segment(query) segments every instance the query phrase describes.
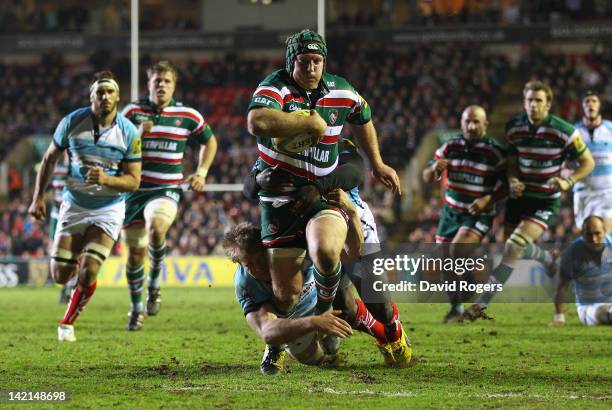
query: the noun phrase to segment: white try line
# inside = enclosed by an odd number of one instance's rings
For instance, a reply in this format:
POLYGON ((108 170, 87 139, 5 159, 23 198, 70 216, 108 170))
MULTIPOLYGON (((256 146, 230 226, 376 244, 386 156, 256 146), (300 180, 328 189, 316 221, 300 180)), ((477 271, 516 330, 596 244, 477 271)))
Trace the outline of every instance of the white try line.
MULTIPOLYGON (((458 398, 497 399, 523 398, 528 399, 553 399, 570 400, 587 399, 608 400, 612 399, 612 395, 596 396, 598 395, 562 395, 530 393, 508 392, 506 393, 448 393, 449 399, 458 398)), ((395 392, 375 391, 367 389, 363 390, 345 390, 329 388, 315 389, 308 388, 303 391, 312 394, 326 394, 356 396, 393 397, 418 397, 423 395, 419 393, 406 391, 395 392)), ((230 391, 240 393, 249 393, 258 392, 262 393, 275 391, 277 390, 258 387, 248 386, 230 386, 204 385, 202 386, 162 386, 162 390, 174 392, 211 391, 230 391)))

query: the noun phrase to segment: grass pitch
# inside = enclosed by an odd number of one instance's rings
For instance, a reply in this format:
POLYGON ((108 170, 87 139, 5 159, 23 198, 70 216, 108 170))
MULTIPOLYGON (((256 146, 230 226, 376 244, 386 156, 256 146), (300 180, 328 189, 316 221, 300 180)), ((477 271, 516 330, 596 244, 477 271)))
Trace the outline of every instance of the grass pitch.
MULTIPOLYGON (((343 343, 340 363, 336 367, 311 368, 289 360, 286 374, 268 378, 258 372, 263 345, 248 328, 231 289, 163 289, 163 306, 159 316, 148 318, 142 331, 128 333, 123 328, 127 320, 129 298, 127 289, 98 289, 88 307, 75 324, 77 343, 59 343, 56 339, 56 325, 64 310, 57 302, 58 289, 0 289, 0 392, 0 406, 12 405, 7 400, 7 390, 67 391, 70 401, 55 405, 83 408, 280 408, 497 408, 612 408, 612 327, 585 328, 571 312, 568 327, 549 330, 552 304, 494 304, 489 311, 497 321, 444 326, 439 323, 447 308, 445 304, 401 304, 400 308, 405 328, 409 331, 414 353, 413 366, 408 369, 390 369, 382 366, 382 358, 367 335, 358 334, 343 343)), ((40 404, 36 408, 51 407, 50 403, 40 404)))

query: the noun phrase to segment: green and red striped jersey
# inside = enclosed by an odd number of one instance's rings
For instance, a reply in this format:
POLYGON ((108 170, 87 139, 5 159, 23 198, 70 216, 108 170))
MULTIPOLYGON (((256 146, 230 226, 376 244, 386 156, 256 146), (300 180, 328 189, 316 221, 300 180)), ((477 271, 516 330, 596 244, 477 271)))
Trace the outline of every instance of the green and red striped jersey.
MULTIPOLYGON (((506 154, 503 148, 492 138, 486 135, 476 142, 470 142, 460 134, 444 143, 434 154, 434 160, 444 159, 448 161, 447 173, 448 185, 445 194, 445 201, 447 205, 462 212, 468 212, 472 202, 477 199, 489 194, 493 195, 501 187, 504 182, 506 170, 506 154)), ((492 207, 486 214, 494 214, 496 208, 492 207)))
POLYGON ((536 127, 529 122, 527 114, 523 112, 512 118, 506 125, 506 138, 509 148, 509 154, 517 156, 519 173, 518 177, 525 185, 524 196, 539 198, 560 198, 560 193, 556 188, 547 184, 549 178, 559 176, 564 161, 578 158, 587 150, 586 146, 579 133, 571 124, 556 116, 549 114, 542 124, 536 127))
POLYGON ((260 159, 258 162, 260 170, 273 166, 277 166, 305 180, 314 180, 330 173, 337 167, 339 154, 338 143, 343 126, 346 122, 363 125, 371 121, 371 110, 367 103, 344 78, 324 72, 318 91, 307 92, 300 88, 284 69, 273 72, 260 83, 253 95, 249 109, 260 108, 266 108, 288 112, 304 109, 315 109, 327 123, 327 128, 324 136, 318 144, 298 154, 291 154, 280 152, 274 148, 271 138, 257 136, 257 141, 260 159))
POLYGON ((148 190, 178 186, 183 179, 182 164, 188 138, 192 138, 200 144, 206 144, 213 135, 211 128, 198 111, 173 100, 159 112, 147 97, 127 105, 122 112, 131 122, 138 126, 143 122, 150 120, 154 124, 152 130, 142 138, 142 169, 140 190, 148 190))

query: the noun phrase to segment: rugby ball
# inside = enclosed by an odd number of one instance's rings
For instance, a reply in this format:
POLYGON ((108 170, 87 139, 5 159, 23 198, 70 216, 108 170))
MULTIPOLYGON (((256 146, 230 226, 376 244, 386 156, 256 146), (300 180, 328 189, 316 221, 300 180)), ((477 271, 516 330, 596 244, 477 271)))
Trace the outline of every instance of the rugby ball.
MULTIPOLYGON (((293 154, 302 152, 318 143, 319 137, 306 133, 287 138, 272 138, 273 145, 276 150, 283 153, 293 154)), ((310 111, 304 109, 291 112, 291 115, 306 116, 310 116, 310 111)))

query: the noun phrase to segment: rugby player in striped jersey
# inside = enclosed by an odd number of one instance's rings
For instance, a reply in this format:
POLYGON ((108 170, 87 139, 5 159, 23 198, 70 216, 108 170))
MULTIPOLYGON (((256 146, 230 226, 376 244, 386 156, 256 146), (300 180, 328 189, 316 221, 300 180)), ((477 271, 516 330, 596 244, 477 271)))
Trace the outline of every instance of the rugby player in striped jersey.
MULTIPOLYGON (((344 123, 350 123, 351 131, 370 160, 375 176, 390 189, 399 192, 399 179, 395 171, 384 163, 380 156, 375 128, 371 120, 371 112, 368 104, 344 78, 325 72, 327 49, 324 39, 316 32, 304 30, 289 37, 287 43, 285 67, 272 73, 260 83, 251 100, 247 121, 250 133, 257 137, 260 171, 276 166, 298 177, 298 188, 332 172, 338 164, 338 142, 344 123), (320 140, 317 144, 299 153, 281 152, 273 142, 273 138, 288 138, 309 133, 320 140), (310 116, 296 116, 289 113, 303 109, 310 110, 310 116)), ((307 248, 314 265, 314 273, 318 294, 317 312, 323 312, 331 308, 341 276, 340 254, 347 235, 347 224, 342 212, 321 201, 306 214, 296 218, 290 211, 293 196, 291 192, 280 195, 260 190, 259 196, 262 213, 262 240, 270 260, 270 270, 277 307, 282 312, 287 312, 298 297, 302 284, 301 264, 307 248)))
MULTIPOLYGON (((466 108, 462 113, 461 122, 462 133, 443 144, 435 153, 433 161, 423 172, 423 180, 427 183, 440 178, 443 172, 447 171, 448 185, 436 235, 436 242, 452 244, 450 251, 453 257, 466 257, 474 251, 474 244, 478 244, 490 229, 496 212, 494 204, 504 192, 504 183, 506 168, 506 152, 493 138, 486 134, 488 123, 485 110, 481 106, 473 105, 466 108)), ((443 320, 444 323, 461 321, 463 312, 463 303, 468 296, 465 292, 454 291, 449 293, 451 308, 443 320)), ((478 272, 469 272, 463 280, 474 280, 474 276, 478 272)), ((454 281, 460 278, 453 276, 444 279, 454 281)))
POLYGON ((150 263, 146 312, 152 316, 158 314, 161 307, 160 275, 164 258, 167 252, 166 234, 176 217, 182 194, 181 183, 186 182, 193 191, 203 191, 207 174, 217 152, 217 141, 209 125, 198 111, 173 99, 178 73, 168 61, 160 61, 148 68, 148 97, 127 105, 123 111, 125 116, 142 129, 142 181, 138 191, 131 194, 127 199, 126 218, 124 224, 125 235, 129 250, 127 269, 127 277, 131 300, 131 308, 126 330, 140 330, 144 319, 142 296, 144 281, 144 259, 148 252, 150 263), (189 137, 200 145, 197 170, 184 180, 182 170, 183 157, 189 137))
MULTIPOLYGON (((522 257, 532 258, 551 266, 553 262, 550 253, 542 250, 534 244, 551 224, 559 212, 561 192, 570 190, 576 182, 588 176, 594 168, 594 161, 579 132, 568 122, 550 113, 553 95, 549 86, 539 81, 531 81, 525 84, 523 105, 525 111, 512 118, 506 126, 506 139, 509 149, 507 174, 510 191, 510 198, 506 206, 504 233, 506 239, 504 252, 501 262, 494 270, 489 279, 490 284, 504 284, 514 269, 517 260, 522 257), (560 174, 563 161, 575 160, 578 165, 572 177, 562 178, 560 174)), ((465 316, 472 319, 479 317, 496 292, 490 291, 482 294, 472 306, 464 312, 465 316)))

